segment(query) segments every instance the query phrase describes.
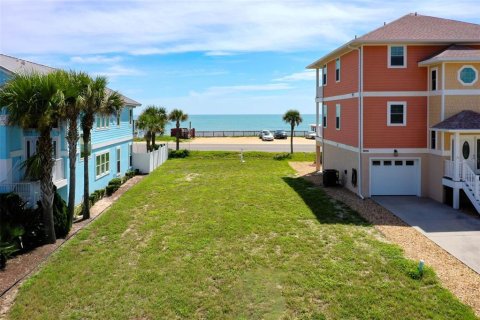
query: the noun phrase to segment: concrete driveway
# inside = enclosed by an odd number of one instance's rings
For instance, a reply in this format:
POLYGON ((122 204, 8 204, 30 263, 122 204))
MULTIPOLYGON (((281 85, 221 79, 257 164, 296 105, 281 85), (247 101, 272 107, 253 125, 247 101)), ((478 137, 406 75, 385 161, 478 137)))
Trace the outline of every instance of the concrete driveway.
POLYGON ((413 196, 376 196, 371 198, 393 213, 405 222, 415 228, 448 252, 480 274, 480 217, 471 216, 440 203, 430 199, 413 196))

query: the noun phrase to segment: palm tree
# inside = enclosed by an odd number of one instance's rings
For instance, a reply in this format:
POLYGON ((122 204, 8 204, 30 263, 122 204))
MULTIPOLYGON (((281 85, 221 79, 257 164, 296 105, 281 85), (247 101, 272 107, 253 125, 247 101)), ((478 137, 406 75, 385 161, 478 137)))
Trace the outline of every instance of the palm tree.
POLYGON ((184 121, 188 120, 188 115, 181 110, 179 109, 173 109, 168 116, 168 119, 171 121, 176 122, 176 150, 179 150, 180 130, 180 122, 184 122, 184 121))
POLYGON ((120 110, 123 105, 123 102, 120 94, 116 92, 112 91, 107 88, 107 79, 100 76, 90 80, 86 90, 84 105, 80 118, 80 123, 83 133, 83 138, 84 178, 84 184, 83 207, 82 209, 83 219, 87 219, 90 218, 89 196, 89 170, 88 159, 90 151, 90 145, 91 133, 96 115, 106 115, 108 116, 120 110))
POLYGON ((145 131, 144 137, 146 141, 147 145, 147 152, 151 151, 155 148, 156 142, 155 144, 156 133, 162 134, 164 133, 165 127, 167 120, 167 113, 165 108, 161 107, 157 107, 153 105, 151 105, 146 107, 146 108, 139 117, 137 121, 137 127, 145 131))
POLYGON ((44 225, 45 239, 47 243, 55 243, 56 237, 54 228, 53 211, 54 185, 52 181, 52 171, 54 164, 52 157, 53 147, 51 132, 61 119, 60 114, 60 108, 63 102, 63 95, 57 83, 57 75, 55 72, 47 75, 35 73, 15 75, 0 91, 0 105, 7 107, 10 124, 19 126, 25 129, 35 129, 39 134, 37 153, 42 164, 40 175, 41 193, 42 220, 44 225))
POLYGON ((78 119, 85 103, 85 95, 91 79, 87 73, 70 71, 69 73, 65 72, 59 73, 62 90, 64 94, 64 103, 61 109, 63 119, 68 121, 68 125, 66 139, 68 143, 69 159, 69 185, 68 208, 68 212, 67 217, 69 226, 72 226, 75 207, 76 171, 76 163, 77 145, 79 138, 78 119))
POLYGON ((293 154, 293 142, 294 130, 295 126, 298 126, 303 120, 301 116, 299 111, 297 110, 289 109, 283 116, 283 121, 290 124, 291 128, 291 144, 290 142, 291 148, 291 152, 289 153, 293 154))

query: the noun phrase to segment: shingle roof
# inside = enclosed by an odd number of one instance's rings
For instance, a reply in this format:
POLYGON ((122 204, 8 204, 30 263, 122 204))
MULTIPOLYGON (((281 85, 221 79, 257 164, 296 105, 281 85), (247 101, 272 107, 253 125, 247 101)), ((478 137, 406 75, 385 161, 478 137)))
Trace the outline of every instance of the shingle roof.
MULTIPOLYGON (((54 71, 58 69, 25 60, 17 58, 2 54, 0 54, 0 68, 5 70, 10 73, 15 74, 37 72, 43 74, 49 73, 54 71)), ((126 105, 136 106, 140 106, 142 104, 134 100, 123 95, 121 95, 123 100, 126 105)), ((108 88, 107 88, 110 92, 114 91, 108 88)))
POLYGON ((448 61, 480 61, 480 49, 477 49, 466 46, 452 45, 443 51, 419 63, 420 66, 429 64, 434 63, 448 61))
POLYGON ((392 43, 423 43, 428 44, 432 43, 445 44, 463 43, 464 44, 480 44, 480 25, 476 24, 434 17, 420 15, 416 14, 408 14, 390 23, 384 25, 360 37, 354 39, 307 66, 310 69, 321 68, 323 64, 333 57, 345 51, 351 50, 352 46, 358 46, 362 44, 375 43, 385 44, 392 43))
POLYGON ((446 130, 480 130, 480 113, 468 110, 465 110, 461 112, 454 115, 439 123, 432 127, 433 129, 446 130))
POLYGON ((394 21, 364 35, 356 39, 356 41, 364 42, 381 41, 413 41, 430 42, 428 41, 441 42, 445 41, 457 43, 462 42, 480 42, 480 25, 476 24, 434 17, 415 14, 408 14, 394 21))

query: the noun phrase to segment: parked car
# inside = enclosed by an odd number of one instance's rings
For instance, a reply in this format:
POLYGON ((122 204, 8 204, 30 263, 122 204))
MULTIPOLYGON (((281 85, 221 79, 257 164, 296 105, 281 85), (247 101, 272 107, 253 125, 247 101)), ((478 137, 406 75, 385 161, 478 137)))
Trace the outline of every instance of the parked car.
POLYGON ((272 134, 269 130, 262 130, 262 131, 260 135, 260 136, 263 142, 264 141, 272 141, 274 140, 274 136, 272 134))
POLYGON ((316 137, 316 132, 312 131, 310 131, 306 133, 305 136, 306 139, 315 139, 316 137))
POLYGON ((287 139, 288 136, 285 130, 276 130, 274 133, 274 138, 277 139, 287 139))

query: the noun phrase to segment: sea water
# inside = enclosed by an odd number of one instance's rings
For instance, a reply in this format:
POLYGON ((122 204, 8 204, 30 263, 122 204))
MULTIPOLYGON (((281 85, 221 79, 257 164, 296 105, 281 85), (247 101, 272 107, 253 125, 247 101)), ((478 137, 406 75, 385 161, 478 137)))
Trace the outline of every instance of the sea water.
MULTIPOLYGON (((188 121, 180 123, 182 128, 189 128, 191 123, 191 128, 195 128, 198 131, 248 131, 253 130, 257 131, 265 129, 270 130, 290 130, 290 125, 284 122, 281 114, 276 115, 270 114, 256 115, 249 114, 245 115, 189 115, 188 121)), ((303 121, 295 130, 302 131, 310 131, 310 125, 315 123, 315 114, 301 114, 303 121)), ((169 129, 175 126, 175 124, 170 122, 167 127, 167 133, 169 129)))

